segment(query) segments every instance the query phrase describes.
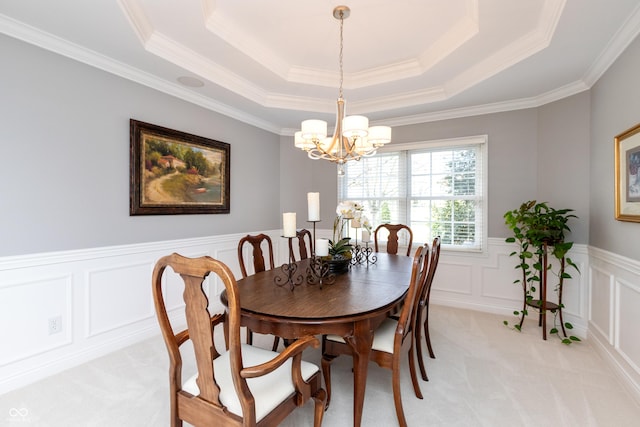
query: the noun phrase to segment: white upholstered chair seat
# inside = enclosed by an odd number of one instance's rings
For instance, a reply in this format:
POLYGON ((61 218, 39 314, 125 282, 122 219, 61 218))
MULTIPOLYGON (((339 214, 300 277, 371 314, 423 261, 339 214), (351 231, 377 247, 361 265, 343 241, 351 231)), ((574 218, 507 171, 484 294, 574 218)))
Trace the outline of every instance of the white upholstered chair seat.
MULTIPOLYGON (((247 379, 248 386, 255 399, 256 422, 258 422, 294 392, 294 386, 292 380, 292 359, 290 359, 272 373, 256 378, 247 379)), ((216 375, 216 381, 220 389, 219 399, 221 403, 227 407, 229 411, 239 416, 243 416, 241 406, 232 379, 228 351, 213 361, 216 375)), ((248 367, 258 365, 272 360, 279 353, 242 343, 242 352, 243 366, 248 367)), ((308 362, 302 361, 301 365, 302 377, 306 381, 319 370, 318 366, 308 362)), ((199 395, 199 389, 196 382, 197 376, 196 374, 183 383, 183 390, 195 396, 199 395)))
MULTIPOLYGON (((379 327, 375 330, 372 346, 372 350, 381 351, 392 354, 393 352, 395 333, 398 323, 396 319, 390 318, 386 318, 379 327)), ((342 337, 335 335, 327 335, 326 339, 337 342, 345 343, 345 341, 342 337)))

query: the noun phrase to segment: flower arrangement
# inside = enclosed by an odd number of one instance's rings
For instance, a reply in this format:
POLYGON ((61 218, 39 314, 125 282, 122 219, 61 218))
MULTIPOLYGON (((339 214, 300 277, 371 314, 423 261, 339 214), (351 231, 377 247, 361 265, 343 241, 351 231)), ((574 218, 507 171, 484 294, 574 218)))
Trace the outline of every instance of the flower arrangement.
POLYGON ((336 209, 336 216, 333 227, 333 240, 329 240, 329 255, 342 255, 346 257, 350 256, 352 248, 350 241, 350 237, 345 236, 345 229, 351 219, 351 225, 357 228, 364 228, 370 232, 371 230, 371 224, 369 220, 363 213, 364 209, 361 204, 351 201, 344 201, 339 203, 336 209))

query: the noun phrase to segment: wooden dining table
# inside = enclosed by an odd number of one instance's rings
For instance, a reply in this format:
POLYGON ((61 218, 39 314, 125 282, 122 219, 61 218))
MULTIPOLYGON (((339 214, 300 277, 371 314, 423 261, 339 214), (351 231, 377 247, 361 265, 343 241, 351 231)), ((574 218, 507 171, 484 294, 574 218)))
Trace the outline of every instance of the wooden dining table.
MULTIPOLYGON (((292 289, 288 285, 277 286, 276 277, 287 279, 285 271, 279 268, 258 273, 239 280, 242 325, 257 333, 272 334, 288 340, 307 335, 335 334, 343 337, 353 351, 354 398, 353 419, 356 427, 361 425, 370 351, 373 339, 373 333, 380 323, 402 303, 409 286, 412 263, 411 257, 376 252, 377 261, 373 264, 351 266, 348 272, 336 275, 333 283, 320 285, 307 283, 306 279, 292 289)), ((297 261, 296 275, 305 274, 310 260, 297 261)))

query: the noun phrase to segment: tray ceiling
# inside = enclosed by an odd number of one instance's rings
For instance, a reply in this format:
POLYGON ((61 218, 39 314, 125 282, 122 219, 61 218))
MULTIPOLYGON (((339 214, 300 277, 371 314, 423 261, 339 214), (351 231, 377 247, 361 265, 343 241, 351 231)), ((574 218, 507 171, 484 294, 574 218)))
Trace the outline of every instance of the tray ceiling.
POLYGON ((152 87, 273 132, 289 135, 304 118, 321 118, 333 123, 339 82, 339 21, 332 16, 333 7, 344 3, 352 9, 344 23, 344 92, 348 114, 365 114, 375 122, 402 124, 536 106, 588 89, 640 31, 640 8, 637 0, 392 0, 309 1, 295 0, 120 0, 76 1, 14 0, 0 3, 0 32, 7 34, 152 87))

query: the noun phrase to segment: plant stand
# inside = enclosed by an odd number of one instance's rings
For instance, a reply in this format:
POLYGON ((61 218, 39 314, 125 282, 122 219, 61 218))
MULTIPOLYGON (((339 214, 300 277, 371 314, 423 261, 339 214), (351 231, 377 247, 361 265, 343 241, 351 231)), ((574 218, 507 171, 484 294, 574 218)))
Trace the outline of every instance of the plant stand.
MULTIPOLYGON (((541 277, 539 291, 539 299, 533 299, 527 300, 525 291, 524 309, 529 306, 539 310, 539 327, 542 327, 543 341, 547 339, 546 316, 547 309, 553 313, 558 312, 561 326, 564 337, 567 337, 563 320, 562 311, 562 282, 560 283, 558 291, 558 302, 557 304, 547 300, 547 282, 548 260, 548 244, 545 242, 542 247, 542 254, 540 255, 541 277)), ((563 274, 565 265, 564 257, 560 260, 561 264, 560 269, 561 275, 563 274)), ((524 310, 523 310, 520 323, 520 328, 524 320, 524 310)))

